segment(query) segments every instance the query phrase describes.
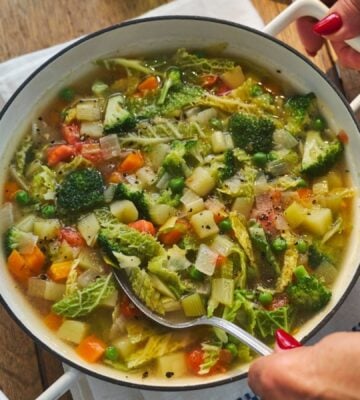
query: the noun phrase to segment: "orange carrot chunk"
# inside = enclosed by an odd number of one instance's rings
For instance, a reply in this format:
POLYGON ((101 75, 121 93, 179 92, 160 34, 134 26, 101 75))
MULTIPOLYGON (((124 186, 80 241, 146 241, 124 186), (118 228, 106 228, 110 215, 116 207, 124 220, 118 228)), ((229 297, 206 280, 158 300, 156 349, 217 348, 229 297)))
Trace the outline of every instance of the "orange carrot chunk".
POLYGON ((139 232, 148 233, 154 236, 156 234, 156 230, 154 226, 150 221, 144 220, 139 220, 128 224, 128 226, 133 228, 139 231, 139 232))
POLYGON ((63 261, 65 262, 60 262, 54 263, 52 264, 47 272, 48 275, 53 281, 58 282, 66 280, 70 272, 73 261, 63 261))
POLYGON ((43 320, 47 327, 52 330, 55 331, 57 331, 60 327, 63 322, 63 317, 53 313, 49 313, 49 314, 45 316, 43 320))
POLYGON ((18 191, 21 189, 17 182, 13 181, 9 181, 5 183, 5 201, 11 201, 13 200, 16 193, 18 191))
POLYGON ((30 271, 26 266, 24 257, 16 250, 12 250, 7 260, 8 267, 13 276, 19 281, 22 282, 26 282, 27 280, 31 275, 30 271))
POLYGON ((25 262, 31 273, 31 275, 36 275, 40 273, 44 265, 46 260, 46 256, 45 255, 38 246, 35 246, 33 252, 29 254, 25 254, 23 255, 25 262))
POLYGON ((152 90, 154 90, 158 88, 159 84, 158 80, 156 76, 151 75, 142 81, 138 86, 138 90, 142 92, 152 90))
POLYGON ((78 355, 88 362, 93 363, 97 361, 101 358, 104 353, 107 346, 106 343, 94 335, 90 335, 81 341, 79 345, 77 346, 76 351, 78 355))
POLYGON ((119 172, 124 172, 129 173, 134 172, 140 168, 144 165, 144 160, 140 152, 135 152, 130 154, 123 160, 118 169, 119 172))

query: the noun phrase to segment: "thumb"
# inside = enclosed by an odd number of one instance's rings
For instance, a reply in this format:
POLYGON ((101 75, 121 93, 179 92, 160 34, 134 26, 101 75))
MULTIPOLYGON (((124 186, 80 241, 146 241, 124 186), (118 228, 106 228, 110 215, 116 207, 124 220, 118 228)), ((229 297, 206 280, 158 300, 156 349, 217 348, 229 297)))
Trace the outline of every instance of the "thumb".
POLYGON ((328 40, 339 42, 356 37, 356 36, 360 35, 360 0, 338 0, 330 9, 328 15, 313 26, 314 32, 321 36, 325 36, 328 40))

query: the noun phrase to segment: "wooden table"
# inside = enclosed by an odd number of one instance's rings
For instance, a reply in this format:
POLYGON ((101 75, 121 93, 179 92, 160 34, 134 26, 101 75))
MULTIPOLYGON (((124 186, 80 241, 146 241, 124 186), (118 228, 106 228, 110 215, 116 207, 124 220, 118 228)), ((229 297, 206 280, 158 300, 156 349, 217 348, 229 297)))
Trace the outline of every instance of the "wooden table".
MULTIPOLYGON (((74 0, 0 0, 0 62, 19 55, 59 43, 138 15, 150 9, 170 1, 171 0, 97 0, 77 1, 75 6, 74 0)), ((62 374, 62 366, 58 359, 40 347, 22 331, 9 316, 4 308, 0 305, 0 387, 11 400, 30 400, 36 397, 62 374)), ((336 69, 333 54, 329 47, 325 47, 315 58, 316 64, 342 89, 349 100, 355 97, 360 91, 360 73, 340 68, 340 77, 336 69)), ((269 21, 289 4, 291 0, 252 0, 265 22, 269 21)), ((300 51, 304 52, 293 25, 281 34, 280 38, 300 51)), ((71 400, 71 394, 66 394, 61 399, 71 400)))

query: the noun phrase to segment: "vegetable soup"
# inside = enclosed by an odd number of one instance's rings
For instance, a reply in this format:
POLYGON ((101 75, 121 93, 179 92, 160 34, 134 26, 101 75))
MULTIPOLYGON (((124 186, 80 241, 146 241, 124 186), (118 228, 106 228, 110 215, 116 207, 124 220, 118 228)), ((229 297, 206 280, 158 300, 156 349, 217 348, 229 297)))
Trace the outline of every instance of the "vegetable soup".
POLYGON ((322 115, 314 93, 293 93, 276 78, 247 63, 224 57, 215 58, 204 51, 178 49, 176 53, 135 59, 114 57, 97 61, 99 74, 73 87, 64 87, 53 102, 29 128, 13 157, 4 191, 5 201, 0 211, 7 229, 3 240, 8 259, 7 267, 45 323, 57 336, 76 348, 76 352, 90 363, 99 362, 119 370, 174 379, 183 375, 205 375, 223 373, 251 360, 255 356, 247 347, 220 329, 205 327, 182 331, 167 330, 146 319, 115 284, 112 268, 125 268, 135 294, 150 308, 160 314, 181 313, 188 317, 219 316, 235 323, 270 345, 278 327, 292 333, 328 303, 351 228, 351 211, 354 194, 343 157, 347 142, 346 132, 333 132, 322 115))

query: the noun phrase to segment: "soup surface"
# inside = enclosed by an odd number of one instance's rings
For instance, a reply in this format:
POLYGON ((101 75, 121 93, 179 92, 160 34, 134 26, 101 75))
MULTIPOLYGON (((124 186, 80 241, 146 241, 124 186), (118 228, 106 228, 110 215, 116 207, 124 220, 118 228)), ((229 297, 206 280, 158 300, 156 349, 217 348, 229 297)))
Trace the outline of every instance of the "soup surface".
POLYGON ((89 362, 101 362, 117 369, 159 375, 174 379, 186 374, 203 375, 221 373, 251 360, 253 355, 248 348, 221 330, 205 327, 180 332, 169 331, 145 319, 116 285, 111 273, 112 267, 125 269, 135 292, 146 305, 159 314, 181 313, 188 317, 217 315, 237 324, 267 343, 272 343, 276 328, 292 332, 328 303, 351 227, 351 201, 353 194, 342 157, 347 140, 346 132, 332 132, 318 109, 315 93, 294 94, 277 79, 251 65, 229 58, 215 58, 202 51, 179 50, 174 54, 138 59, 112 58, 98 61, 98 73, 71 87, 66 87, 33 124, 19 145, 10 167, 1 212, 8 229, 3 238, 9 269, 28 299, 38 310, 46 325, 65 341, 75 346, 79 355, 89 362))

